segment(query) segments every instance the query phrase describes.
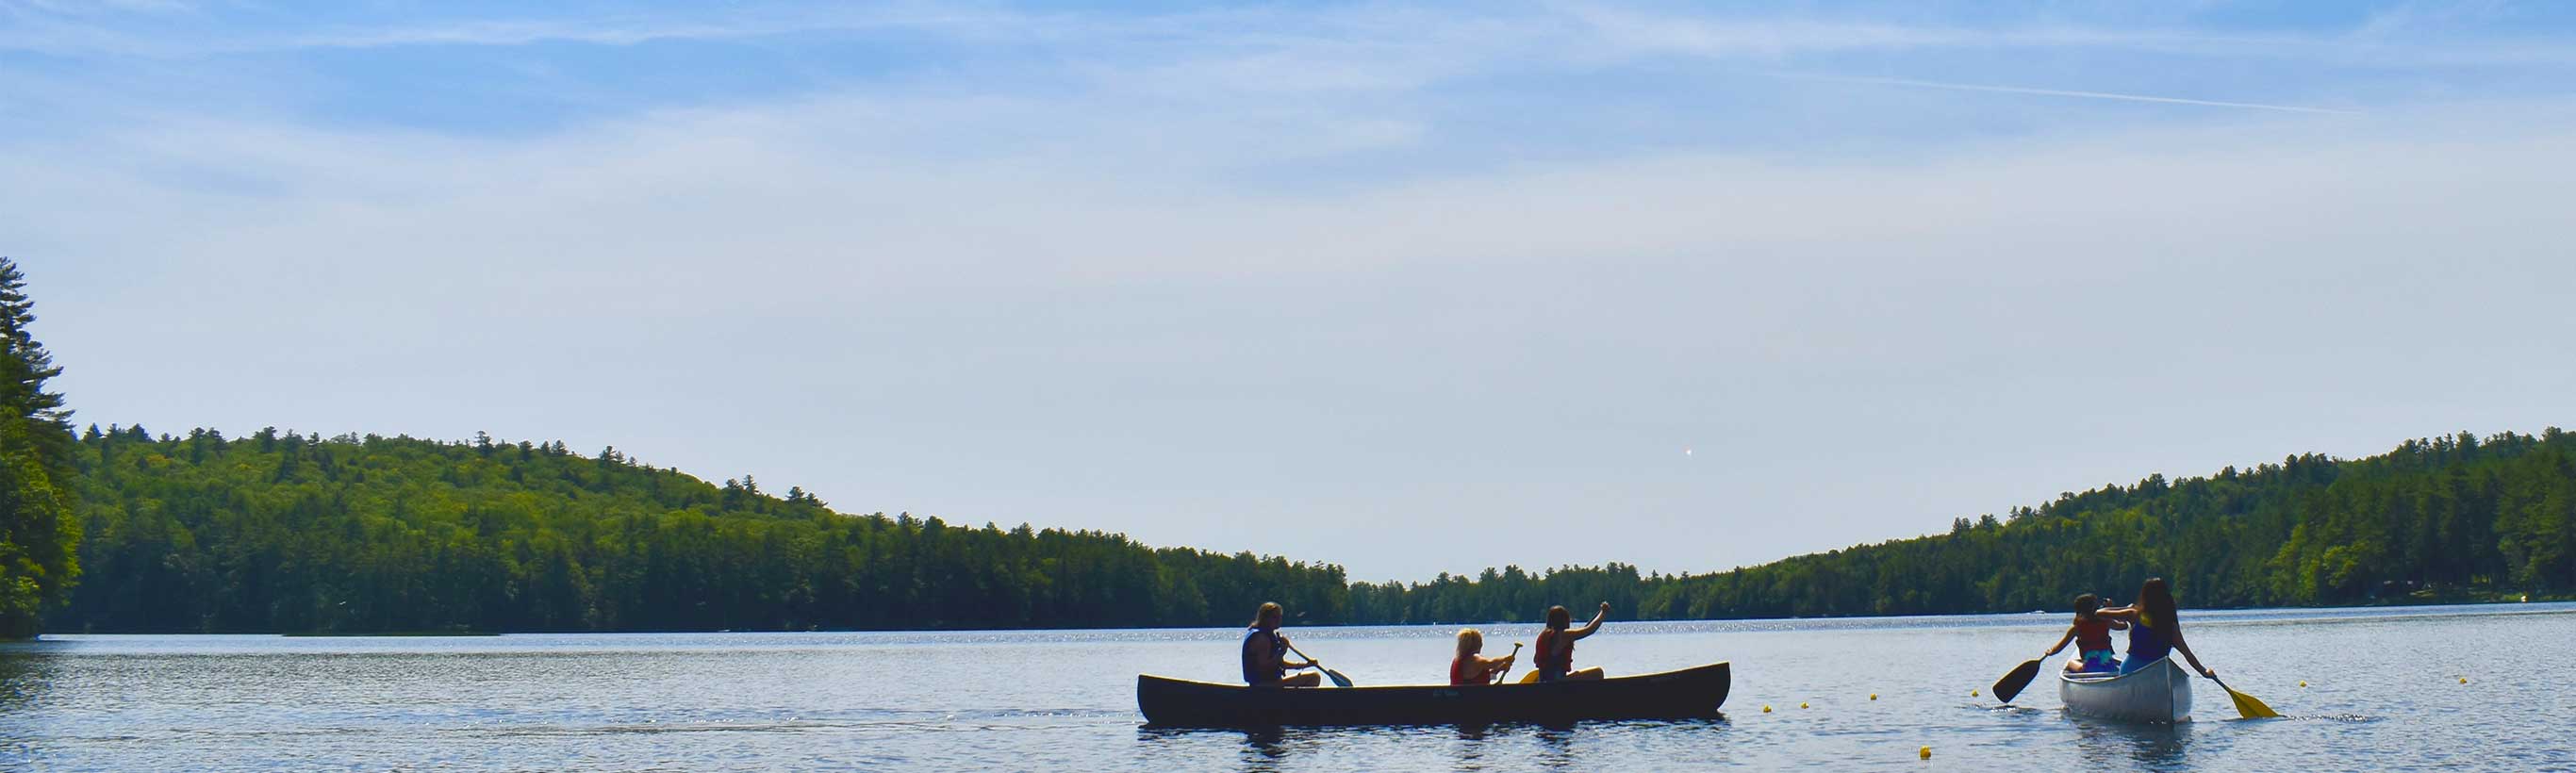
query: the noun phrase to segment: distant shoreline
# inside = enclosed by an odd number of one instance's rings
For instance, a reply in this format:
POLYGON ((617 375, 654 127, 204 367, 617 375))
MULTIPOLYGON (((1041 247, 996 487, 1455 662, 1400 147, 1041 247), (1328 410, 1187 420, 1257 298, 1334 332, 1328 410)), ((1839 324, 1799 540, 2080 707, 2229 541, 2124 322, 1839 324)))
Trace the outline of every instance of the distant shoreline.
MULTIPOLYGON (((811 630, 631 630, 573 631, 564 630, 429 632, 406 631, 390 632, 124 631, 50 632, 46 635, 237 636, 273 636, 285 638, 465 638, 516 635, 542 636, 546 635, 821 634, 860 633, 883 634, 939 634, 1225 630, 1230 626, 1096 626, 1092 627, 824 629, 811 630)), ((2438 607, 2517 607, 2531 605, 2576 603, 2576 595, 2533 595, 2527 603, 2518 599, 2514 600, 2437 600, 2348 605, 2186 608, 2186 614, 2210 613, 2401 610, 2438 607)), ((1829 621, 1906 620, 2009 616, 2056 615, 2060 609, 1908 615, 1878 615, 1610 620, 1611 624, 1788 623, 1829 621)), ((1317 629, 1435 626, 1539 625, 1539 619, 1289 624, 1289 628, 1317 629)))

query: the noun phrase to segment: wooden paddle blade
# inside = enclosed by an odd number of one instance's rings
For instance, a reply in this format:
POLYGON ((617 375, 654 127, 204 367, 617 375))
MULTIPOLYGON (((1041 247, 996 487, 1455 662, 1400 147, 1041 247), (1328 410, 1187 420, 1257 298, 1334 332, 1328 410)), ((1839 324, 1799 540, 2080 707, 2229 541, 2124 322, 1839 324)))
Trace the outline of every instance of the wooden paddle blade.
POLYGON ((1355 684, 1349 678, 1340 672, 1327 668, 1321 669, 1326 677, 1337 687, 1348 688, 1355 684))
POLYGON ((2262 718, 2278 718, 2283 716, 2255 697, 2227 688, 2222 684, 2222 688, 2228 692, 2235 707, 2243 718, 2249 719, 2262 718))
POLYGON ((2042 659, 2034 659, 2023 662, 1994 683, 1991 687, 1992 694, 2001 702, 2010 703, 2038 674, 2042 664, 2042 659))

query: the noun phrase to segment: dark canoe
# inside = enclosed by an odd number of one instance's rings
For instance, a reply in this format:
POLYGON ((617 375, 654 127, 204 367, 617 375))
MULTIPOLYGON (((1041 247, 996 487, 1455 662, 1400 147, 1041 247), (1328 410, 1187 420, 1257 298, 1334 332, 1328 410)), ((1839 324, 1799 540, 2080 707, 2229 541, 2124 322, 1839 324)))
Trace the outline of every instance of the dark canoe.
POLYGON ((1505 722, 1562 722, 1591 719, 1697 718, 1715 716, 1730 690, 1730 665, 1723 662, 1681 670, 1600 680, 1467 687, 1417 686, 1283 688, 1220 684, 1141 675, 1137 681, 1138 705, 1150 725, 1172 727, 1251 727, 1301 725, 1430 724, 1505 722))

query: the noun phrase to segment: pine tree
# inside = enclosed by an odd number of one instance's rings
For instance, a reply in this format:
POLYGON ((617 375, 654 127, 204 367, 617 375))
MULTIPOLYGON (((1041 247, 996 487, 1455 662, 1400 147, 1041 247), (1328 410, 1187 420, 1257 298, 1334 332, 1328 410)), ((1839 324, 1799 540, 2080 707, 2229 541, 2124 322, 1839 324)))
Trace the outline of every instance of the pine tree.
POLYGON ((46 391, 46 381, 62 372, 28 328, 35 319, 32 300, 24 293, 25 278, 12 260, 0 256, 0 638, 28 638, 37 634, 44 608, 64 598, 78 574, 79 523, 74 519, 71 487, 75 473, 75 440, 62 394, 46 391))

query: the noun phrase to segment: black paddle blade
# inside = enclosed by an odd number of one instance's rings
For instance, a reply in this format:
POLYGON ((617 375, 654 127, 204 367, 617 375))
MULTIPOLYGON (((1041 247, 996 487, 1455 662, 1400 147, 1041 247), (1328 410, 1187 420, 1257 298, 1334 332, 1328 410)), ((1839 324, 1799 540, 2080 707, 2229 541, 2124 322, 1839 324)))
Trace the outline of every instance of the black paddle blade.
POLYGON ((1993 684, 1991 688, 1993 695, 2002 702, 2010 703, 2038 674, 2043 661, 2034 659, 2020 664, 1993 684))

